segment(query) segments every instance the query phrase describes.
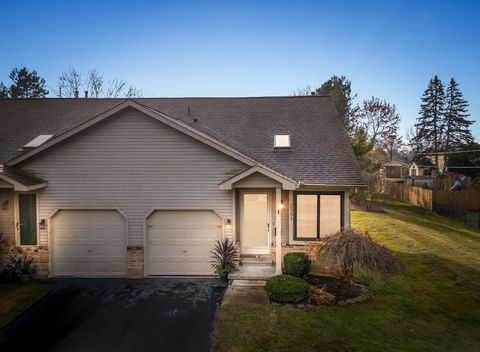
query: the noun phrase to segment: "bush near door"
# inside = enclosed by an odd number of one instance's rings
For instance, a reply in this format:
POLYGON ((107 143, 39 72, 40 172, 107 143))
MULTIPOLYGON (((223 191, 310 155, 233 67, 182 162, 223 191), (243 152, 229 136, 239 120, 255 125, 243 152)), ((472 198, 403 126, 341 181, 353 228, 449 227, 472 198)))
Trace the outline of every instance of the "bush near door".
POLYGON ((311 264, 310 260, 305 253, 299 252, 295 252, 291 253, 287 253, 284 257, 285 274, 292 275, 301 278, 305 278, 310 270, 311 264))

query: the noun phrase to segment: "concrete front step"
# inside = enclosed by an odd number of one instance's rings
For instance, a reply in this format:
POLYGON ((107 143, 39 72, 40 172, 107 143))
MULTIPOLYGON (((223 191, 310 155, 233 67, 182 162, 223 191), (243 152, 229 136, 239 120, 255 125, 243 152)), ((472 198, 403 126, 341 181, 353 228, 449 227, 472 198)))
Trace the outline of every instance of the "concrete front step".
POLYGON ((273 263, 271 256, 266 257, 260 256, 256 257, 252 257, 248 256, 250 257, 242 257, 241 261, 242 265, 266 265, 271 266, 273 263))
POLYGON ((266 283, 266 281, 264 280, 260 280, 236 279, 232 282, 231 286, 236 287, 234 288, 239 288, 246 287, 244 288, 259 287, 265 287, 266 283))
POLYGON ((239 270, 229 274, 229 280, 266 280, 275 275, 275 268, 271 265, 244 265, 239 268, 239 270))

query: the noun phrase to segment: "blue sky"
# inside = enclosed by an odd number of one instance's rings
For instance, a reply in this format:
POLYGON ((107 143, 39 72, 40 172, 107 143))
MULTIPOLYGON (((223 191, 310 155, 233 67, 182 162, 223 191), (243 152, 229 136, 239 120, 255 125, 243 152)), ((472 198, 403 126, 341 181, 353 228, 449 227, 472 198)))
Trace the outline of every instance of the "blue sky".
POLYGON ((413 124, 418 113, 421 95, 429 80, 437 73, 445 83, 454 76, 470 103, 471 118, 477 120, 473 128, 475 136, 480 140, 480 24, 480 1, 244 1, 194 2, 126 1, 106 2, 82 0, 78 1, 10 1, 3 3, 0 15, 3 35, 0 44, 0 80, 6 81, 11 67, 22 66, 37 70, 47 81, 50 90, 54 90, 57 76, 71 65, 83 72, 93 68, 105 73, 106 78, 122 78, 141 89, 144 96, 252 96, 291 95, 294 90, 308 85, 317 86, 334 74, 348 76, 360 101, 373 95, 395 103, 402 117, 402 132, 413 124))

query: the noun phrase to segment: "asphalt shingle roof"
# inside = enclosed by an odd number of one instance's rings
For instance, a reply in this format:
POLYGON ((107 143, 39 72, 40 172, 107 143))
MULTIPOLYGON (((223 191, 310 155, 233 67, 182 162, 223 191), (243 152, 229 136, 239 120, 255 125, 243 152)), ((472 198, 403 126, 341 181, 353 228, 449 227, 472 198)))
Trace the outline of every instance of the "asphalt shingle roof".
MULTIPOLYGON (((132 100, 177 119, 231 147, 262 164, 297 181, 308 184, 355 185, 365 184, 342 123, 329 96, 314 96, 309 97, 210 98, 137 98, 132 100), (291 150, 274 150, 273 145, 274 134, 291 134, 291 150)), ((124 99, 25 99, 21 100, 0 100, 0 165, 21 154, 18 149, 40 134, 52 134, 58 136, 99 114, 121 103, 124 99)))

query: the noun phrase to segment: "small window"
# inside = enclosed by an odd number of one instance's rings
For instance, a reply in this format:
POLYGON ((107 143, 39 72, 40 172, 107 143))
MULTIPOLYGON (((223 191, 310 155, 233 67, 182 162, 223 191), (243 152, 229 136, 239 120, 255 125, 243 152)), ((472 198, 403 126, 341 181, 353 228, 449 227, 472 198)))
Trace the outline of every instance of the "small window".
POLYGON ((337 232, 344 226, 343 211, 344 206, 343 193, 321 192, 297 192, 294 197, 294 207, 295 211, 294 222, 294 240, 309 241, 327 237, 337 232))
POLYGON ((411 172, 411 176, 416 176, 417 175, 417 171, 415 167, 412 167, 411 172))
POLYGON ((277 148, 291 148, 290 135, 275 135, 274 138, 274 147, 277 148))

